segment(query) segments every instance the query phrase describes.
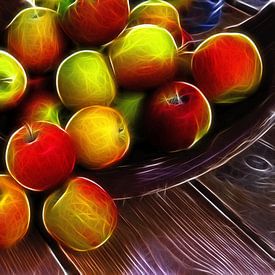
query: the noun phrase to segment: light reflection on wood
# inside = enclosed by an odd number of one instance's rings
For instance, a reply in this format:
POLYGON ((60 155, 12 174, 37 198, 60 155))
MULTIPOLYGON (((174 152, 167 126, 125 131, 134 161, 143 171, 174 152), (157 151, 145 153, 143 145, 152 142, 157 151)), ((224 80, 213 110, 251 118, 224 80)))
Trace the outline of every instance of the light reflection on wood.
POLYGON ((0 251, 0 274, 44 274, 64 274, 63 270, 56 261, 49 248, 41 237, 36 231, 32 231, 21 241, 13 247, 9 249, 0 251))
POLYGON ((267 134, 242 153, 220 168, 211 172, 200 178, 200 181, 218 197, 233 213, 239 217, 241 221, 271 248, 275 252, 275 209, 274 205, 275 199, 275 149, 274 145, 275 137, 275 126, 267 134))
POLYGON ((168 190, 164 193, 126 201, 120 207, 120 222, 117 230, 108 243, 94 251, 83 253, 75 253, 71 251, 64 251, 84 274, 198 274, 202 273, 217 274, 271 274, 273 269, 271 261, 264 253, 222 216, 187 183, 182 186, 168 190))

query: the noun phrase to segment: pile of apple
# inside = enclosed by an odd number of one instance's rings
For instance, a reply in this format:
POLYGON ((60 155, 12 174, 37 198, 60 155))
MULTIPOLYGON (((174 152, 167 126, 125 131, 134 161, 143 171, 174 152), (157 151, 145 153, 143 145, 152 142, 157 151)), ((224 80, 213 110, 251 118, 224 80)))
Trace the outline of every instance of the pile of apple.
POLYGON ((26 193, 27 189, 37 192, 46 191, 50 194, 43 204, 43 220, 45 228, 59 242, 78 251, 91 250, 103 244, 111 235, 117 224, 117 208, 110 195, 92 180, 72 174, 76 163, 91 170, 102 169, 115 165, 126 155, 138 136, 154 147, 163 151, 176 151, 190 148, 206 135, 211 125, 211 104, 236 102, 244 99, 256 90, 262 75, 262 64, 260 55, 254 43, 246 35, 237 33, 222 33, 211 36, 196 47, 191 53, 187 51, 187 45, 192 43, 192 38, 181 26, 177 9, 168 2, 160 0, 147 0, 130 9, 128 0, 50 0, 38 0, 35 6, 20 11, 6 28, 7 49, 0 51, 0 115, 13 108, 20 110, 16 119, 17 130, 10 134, 5 150, 5 162, 8 173, 0 176, 0 247, 11 247, 27 233, 30 219, 30 207, 26 193), (43 80, 44 75, 52 75, 55 80, 54 88, 50 91, 46 89, 43 80), (69 118, 62 121, 60 114, 61 107, 69 110, 69 118), (191 54, 191 59, 183 58, 187 53, 191 54))

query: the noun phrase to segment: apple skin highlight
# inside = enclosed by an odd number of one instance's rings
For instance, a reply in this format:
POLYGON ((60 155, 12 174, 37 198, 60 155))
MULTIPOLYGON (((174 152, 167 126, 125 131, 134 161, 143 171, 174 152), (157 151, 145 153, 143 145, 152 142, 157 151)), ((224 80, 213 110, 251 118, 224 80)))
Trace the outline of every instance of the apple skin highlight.
POLYGON ((165 151, 175 151, 190 148, 206 134, 210 127, 212 119, 212 115, 210 106, 206 98, 198 88, 186 82, 171 82, 156 90, 148 102, 145 109, 144 120, 145 130, 147 137, 151 144, 165 151))
POLYGON ((58 190, 51 194, 45 201, 43 209, 43 221, 47 230, 55 239, 73 250, 82 251, 88 251, 99 247, 109 239, 116 227, 117 221, 117 209, 115 203, 106 191, 94 182, 86 178, 78 177, 77 178, 73 178, 68 181, 65 189, 58 190))
POLYGON ((24 190, 17 183, 11 176, 2 174, 0 176, 0 249, 4 249, 13 246, 23 238, 26 234, 28 230, 30 221, 30 208, 28 199, 26 194, 24 190))
POLYGON ((35 191, 44 191, 55 187, 61 184, 66 180, 73 170, 75 162, 76 156, 75 150, 70 137, 65 131, 58 126, 47 122, 34 122, 29 126, 25 125, 15 132, 11 137, 8 143, 6 151, 6 165, 10 174, 15 178, 17 182, 26 188, 35 191))
POLYGON ((238 33, 220 33, 210 37, 200 44, 193 54, 191 66, 196 85, 200 88, 210 102, 221 103, 232 103, 240 101, 246 98, 254 92, 260 83, 262 76, 262 61, 258 50, 253 41, 245 35, 238 33))

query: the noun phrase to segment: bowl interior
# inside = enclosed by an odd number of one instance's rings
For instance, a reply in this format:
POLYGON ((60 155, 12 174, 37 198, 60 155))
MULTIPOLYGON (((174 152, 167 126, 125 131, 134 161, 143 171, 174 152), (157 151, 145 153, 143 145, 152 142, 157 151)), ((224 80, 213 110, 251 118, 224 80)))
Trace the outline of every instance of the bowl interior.
MULTIPOLYGON (((274 15, 274 4, 271 3, 258 13, 238 25, 226 27, 223 31, 237 32, 241 32, 251 37, 259 49, 263 60, 263 78, 261 83, 256 92, 246 100, 239 103, 228 105, 212 105, 213 113, 213 125, 209 133, 191 149, 173 153, 165 154, 157 151, 143 144, 138 145, 134 147, 132 153, 118 166, 101 171, 95 172, 88 171, 80 168, 76 173, 94 178, 116 198, 122 199, 149 194, 163 190, 185 182, 195 178, 209 171, 218 167, 249 146, 268 130, 274 124, 275 102, 275 95, 274 50, 274 37, 272 29, 275 24, 274 15)), ((216 33, 221 31, 218 27, 216 33)), ((204 39, 208 34, 203 34, 204 39)))

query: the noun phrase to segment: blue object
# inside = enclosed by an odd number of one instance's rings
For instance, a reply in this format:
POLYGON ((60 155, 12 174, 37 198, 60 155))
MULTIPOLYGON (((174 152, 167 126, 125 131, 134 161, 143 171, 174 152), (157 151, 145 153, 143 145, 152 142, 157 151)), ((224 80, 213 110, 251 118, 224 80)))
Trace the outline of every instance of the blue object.
POLYGON ((215 27, 219 22, 222 12, 222 8, 225 0, 193 0, 190 8, 186 14, 181 14, 181 19, 182 27, 190 33, 193 34, 207 31, 215 27))

